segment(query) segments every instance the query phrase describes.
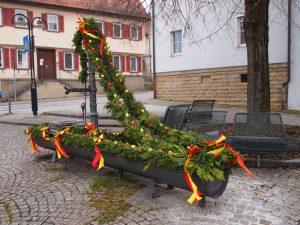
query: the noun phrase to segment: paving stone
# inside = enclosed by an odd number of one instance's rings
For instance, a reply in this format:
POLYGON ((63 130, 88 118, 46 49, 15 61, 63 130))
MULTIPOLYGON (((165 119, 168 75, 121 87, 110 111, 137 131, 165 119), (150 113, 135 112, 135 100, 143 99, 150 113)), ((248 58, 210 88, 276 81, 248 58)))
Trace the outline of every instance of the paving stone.
MULTIPOLYGON (((10 224, 9 218, 5 212, 4 205, 9 205, 13 218, 12 224, 60 224, 77 225, 94 224, 93 218, 102 216, 97 210, 89 206, 88 198, 89 185, 97 173, 90 168, 90 162, 76 159, 68 160, 60 160, 54 165, 50 160, 37 163, 33 161, 36 156, 32 154, 27 141, 28 137, 23 133, 25 127, 5 125, 0 125, 0 224, 10 224), (70 170, 53 173, 45 169, 54 167, 68 167, 70 170), (64 178, 56 182, 50 182, 57 177, 64 178)), ((236 224, 259 225, 280 225, 284 224, 299 225, 300 221, 300 188, 298 183, 300 179, 300 168, 288 169, 276 168, 278 169, 252 169, 255 179, 250 178, 240 169, 235 170, 231 176, 226 190, 219 199, 209 199, 205 209, 199 209, 196 204, 190 205, 185 202, 192 192, 176 188, 170 192, 156 199, 150 199, 146 198, 143 191, 139 191, 128 199, 132 206, 128 209, 127 213, 109 224, 139 224, 143 225, 152 224, 162 225, 181 224, 193 224, 210 225, 218 224, 231 225, 236 224)), ((43 154, 53 153, 49 150, 41 149, 43 154)))

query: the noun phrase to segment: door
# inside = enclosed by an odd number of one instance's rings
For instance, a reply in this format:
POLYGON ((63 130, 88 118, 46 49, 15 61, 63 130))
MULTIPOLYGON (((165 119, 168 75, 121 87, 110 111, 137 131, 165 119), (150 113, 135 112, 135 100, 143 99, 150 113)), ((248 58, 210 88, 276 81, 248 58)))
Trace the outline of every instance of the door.
POLYGON ((56 69, 55 50, 43 49, 38 49, 37 51, 38 75, 38 79, 43 80, 48 79, 52 79, 50 80, 56 79, 56 69))

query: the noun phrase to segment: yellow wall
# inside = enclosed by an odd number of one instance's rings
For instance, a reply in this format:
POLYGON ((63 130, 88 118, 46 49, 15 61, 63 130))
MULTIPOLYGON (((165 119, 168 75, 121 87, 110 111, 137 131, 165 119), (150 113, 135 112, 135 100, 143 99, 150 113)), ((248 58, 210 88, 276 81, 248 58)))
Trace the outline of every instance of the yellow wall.
MULTIPOLYGON (((35 42, 36 48, 42 48, 59 49, 55 52, 73 49, 72 44, 73 35, 76 30, 77 17, 92 17, 98 20, 109 22, 119 22, 125 24, 136 24, 143 27, 145 24, 122 19, 106 17, 107 16, 98 16, 79 13, 69 11, 65 11, 53 9, 35 7, 27 5, 13 4, 0 2, 0 7, 24 9, 29 11, 33 11, 33 17, 41 16, 41 13, 50 13, 64 16, 64 32, 51 32, 36 28, 34 30, 35 42)), ((145 29, 143 28, 143 41, 132 41, 125 39, 119 39, 107 38, 110 48, 113 53, 131 55, 137 55, 141 56, 149 54, 149 40, 145 36, 145 29)), ((8 26, 0 27, 0 48, 7 47, 15 48, 18 47, 22 48, 23 41, 23 37, 28 34, 28 30, 23 28, 17 28, 8 26)), ((65 71, 60 71, 58 67, 58 54, 56 60, 57 60, 56 71, 57 78, 76 78, 78 71, 67 72, 65 71)), ((13 78, 13 69, 0 69, 0 78, 13 78)), ((30 71, 28 70, 16 70, 16 78, 24 78, 29 77, 30 71)), ((37 66, 37 59, 35 51, 35 65, 37 66)), ((34 69, 37 71, 37 67, 34 69)))

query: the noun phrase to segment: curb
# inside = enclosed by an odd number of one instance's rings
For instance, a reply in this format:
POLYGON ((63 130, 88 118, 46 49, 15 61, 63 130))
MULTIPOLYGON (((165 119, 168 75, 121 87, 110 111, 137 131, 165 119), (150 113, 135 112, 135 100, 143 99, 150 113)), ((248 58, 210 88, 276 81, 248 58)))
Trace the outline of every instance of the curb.
MULTIPOLYGON (((74 118, 80 118, 81 120, 82 116, 81 115, 73 114, 65 114, 57 113, 45 112, 41 114, 44 114, 42 115, 51 116, 63 117, 74 118)), ((111 116, 99 116, 99 119, 115 119, 111 116)), ((88 115, 87 117, 89 117, 88 115)))
MULTIPOLYGON (((277 160, 265 159, 261 159, 260 162, 260 168, 269 168, 286 167, 300 167, 300 159, 284 160, 277 160)), ((256 158, 246 158, 245 162, 248 167, 253 168, 257 168, 256 163, 256 158)))
POLYGON ((17 122, 9 121, 0 121, 0 124, 14 125, 23 126, 32 126, 40 124, 40 122, 34 123, 17 122))

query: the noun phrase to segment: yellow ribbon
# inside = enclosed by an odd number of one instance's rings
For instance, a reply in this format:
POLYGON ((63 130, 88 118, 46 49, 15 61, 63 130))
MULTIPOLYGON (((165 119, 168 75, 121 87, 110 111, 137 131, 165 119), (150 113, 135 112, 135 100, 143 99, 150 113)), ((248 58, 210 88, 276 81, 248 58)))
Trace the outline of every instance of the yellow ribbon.
POLYGON ((94 142, 96 143, 95 148, 96 155, 93 161, 92 162, 92 167, 95 168, 97 164, 98 160, 99 157, 99 162, 97 170, 98 171, 102 168, 104 167, 104 157, 102 155, 100 150, 97 146, 97 144, 100 144, 104 138, 104 136, 102 133, 100 136, 96 137, 94 137, 94 142))
POLYGON ((43 127, 41 128, 40 129, 41 133, 42 131, 42 139, 46 141, 50 140, 50 138, 49 138, 47 133, 49 129, 48 127, 43 127))
POLYGON ((222 134, 216 141, 212 141, 210 140, 206 141, 206 146, 208 147, 215 146, 217 147, 222 146, 219 148, 215 149, 208 152, 207 153, 207 154, 211 154, 216 155, 218 154, 225 149, 225 145, 224 142, 226 139, 224 135, 222 134))
POLYGON ((187 201, 190 205, 191 204, 195 201, 199 202, 202 198, 203 197, 199 196, 203 194, 200 192, 195 184, 192 179, 190 174, 187 169, 187 166, 189 162, 192 158, 199 150, 200 152, 200 147, 196 146, 192 147, 194 148, 188 147, 187 148, 188 153, 189 151, 189 155, 186 160, 184 166, 184 176, 186 181, 188 185, 192 191, 193 193, 187 201))
POLYGON ((60 140, 60 136, 64 134, 69 134, 70 132, 70 128, 65 128, 65 129, 59 132, 55 135, 55 140, 54 142, 56 149, 58 159, 60 159, 62 155, 63 156, 66 158, 70 158, 69 157, 65 151, 61 146, 60 140))

